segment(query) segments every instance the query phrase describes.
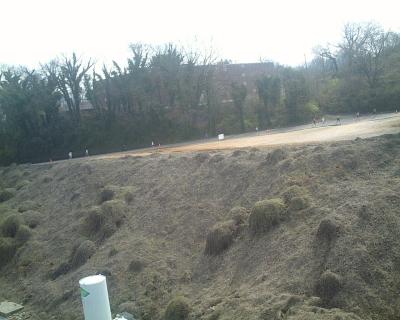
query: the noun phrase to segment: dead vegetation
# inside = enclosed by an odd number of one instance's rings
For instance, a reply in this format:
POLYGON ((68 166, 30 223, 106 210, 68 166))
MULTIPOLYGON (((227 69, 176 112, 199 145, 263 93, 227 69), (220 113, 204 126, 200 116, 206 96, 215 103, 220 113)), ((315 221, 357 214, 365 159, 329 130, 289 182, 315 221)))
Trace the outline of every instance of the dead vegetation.
POLYGON ((219 223, 213 227, 210 231, 207 236, 205 250, 205 254, 210 255, 217 255, 221 253, 230 247, 233 242, 235 236, 237 231, 237 225, 234 220, 230 220, 225 222, 219 223))
POLYGON ((249 227, 252 234, 257 234, 264 233, 268 231, 279 224, 281 220, 283 220, 285 212, 285 205, 281 199, 269 199, 256 202, 249 217, 249 227))
POLYGON ((322 305, 326 306, 330 306, 330 303, 332 299, 339 291, 342 286, 342 280, 340 276, 334 273, 327 269, 320 277, 316 285, 315 292, 322 300, 322 305))
POLYGON ((83 219, 81 228, 82 234, 91 238, 95 240, 102 241, 112 236, 122 225, 124 217, 124 213, 125 207, 123 202, 119 200, 112 200, 105 202, 99 207, 97 206, 90 208, 83 219))
POLYGON ((3 202, 4 202, 14 197, 15 193, 14 191, 13 193, 13 189, 7 188, 9 189, 0 189, 0 203, 3 202))
POLYGON ((74 251, 73 249, 71 260, 71 264, 72 268, 76 268, 85 264, 87 260, 89 260, 91 257, 96 251, 96 246, 93 242, 89 240, 86 240, 79 244, 79 245, 74 251))
POLYGON ((249 320, 272 319, 305 320, 327 320, 396 319, 400 306, 395 300, 400 264, 400 212, 399 138, 379 138, 319 145, 285 147, 274 150, 261 148, 236 152, 215 151, 198 154, 158 154, 152 157, 117 159, 87 159, 37 166, 16 166, 0 169, 1 190, 13 188, 14 196, 0 203, 0 265, 2 269, 0 299, 23 300, 26 306, 42 313, 42 320, 59 319, 77 320, 82 318, 80 296, 75 294, 77 282, 84 275, 101 272, 107 275, 113 314, 126 307, 139 320, 189 319, 249 320), (113 196, 108 195, 100 199, 102 190, 112 190, 113 196), (185 297, 186 304, 176 303, 176 295, 185 297), (18 221, 18 226, 5 220, 11 216, 18 221))
POLYGON ((190 309, 189 305, 186 299, 185 299, 181 297, 177 297, 170 301, 165 312, 164 320, 185 320, 189 319, 190 309))
POLYGON ((317 234, 317 238, 322 241, 325 241, 329 243, 333 241, 337 236, 338 235, 339 227, 335 221, 329 218, 326 218, 321 221, 318 228, 317 234))

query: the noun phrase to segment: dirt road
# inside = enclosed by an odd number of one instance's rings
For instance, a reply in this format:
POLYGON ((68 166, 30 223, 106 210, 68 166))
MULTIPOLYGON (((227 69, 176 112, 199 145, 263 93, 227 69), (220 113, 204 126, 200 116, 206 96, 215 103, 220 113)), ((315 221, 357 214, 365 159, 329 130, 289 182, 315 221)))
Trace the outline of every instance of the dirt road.
POLYGON ((347 120, 343 125, 327 125, 314 127, 310 125, 282 129, 269 132, 262 132, 231 137, 227 137, 222 141, 213 140, 209 139, 205 142, 201 142, 156 148, 150 148, 132 151, 109 154, 98 156, 95 158, 116 158, 123 157, 128 155, 143 156, 151 154, 155 152, 167 153, 176 152, 192 152, 229 149, 252 147, 271 146, 293 144, 300 144, 316 142, 321 142, 351 140, 358 137, 363 138, 367 138, 387 134, 396 133, 400 132, 400 114, 384 114, 375 118, 369 117, 355 121, 347 120))

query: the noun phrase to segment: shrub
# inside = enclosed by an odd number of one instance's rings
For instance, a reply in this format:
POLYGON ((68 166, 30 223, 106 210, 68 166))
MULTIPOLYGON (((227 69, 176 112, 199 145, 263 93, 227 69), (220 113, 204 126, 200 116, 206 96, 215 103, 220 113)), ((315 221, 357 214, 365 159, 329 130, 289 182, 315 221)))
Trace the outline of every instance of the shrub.
POLYGON ((317 233, 317 238, 323 241, 327 241, 330 242, 336 238, 338 231, 338 226, 335 221, 332 220, 328 218, 323 220, 322 220, 319 225, 317 233))
POLYGON ((22 225, 18 228, 18 230, 15 237, 18 243, 21 245, 28 241, 32 235, 32 232, 28 226, 22 225))
POLYGON ((1 228, 2 234, 4 237, 8 237, 13 238, 15 237, 20 226, 21 222, 18 216, 17 216, 13 214, 13 215, 8 216, 3 222, 1 228))
POLYGON ((82 227, 84 234, 97 239, 102 240, 106 239, 113 235, 122 224, 124 218, 124 214, 125 206, 123 201, 119 200, 111 200, 106 202, 105 202, 99 207, 92 207, 84 219, 82 227))
POLYGON ((4 202, 14 197, 15 193, 11 190, 13 189, 3 189, 1 190, 0 191, 0 203, 3 202, 4 202))
POLYGON ((250 231, 254 234, 266 232, 276 225, 282 220, 285 210, 285 206, 281 199, 270 199, 256 202, 249 217, 249 225, 250 231))
POLYGON ((244 223, 246 221, 248 214, 247 209, 243 207, 235 207, 231 209, 229 215, 234 221, 236 225, 240 225, 244 223))
POLYGON ((285 203, 289 205, 292 200, 297 197, 298 198, 304 198, 308 196, 308 192, 307 189, 304 188, 297 185, 296 185, 288 187, 283 194, 283 198, 285 203))
POLYGON ((16 251, 17 246, 14 240, 9 238, 0 238, 0 268, 10 262, 14 255, 16 251))
POLYGON ((190 310, 190 308, 187 302, 184 298, 180 297, 177 297, 170 301, 165 312, 164 320, 185 320, 189 318, 190 310))
POLYGON ((71 263, 72 267, 76 268, 85 264, 87 260, 89 260, 96 250, 96 246, 93 242, 89 240, 84 240, 74 251, 72 255, 71 263))
POLYGON ((100 203, 101 203, 112 200, 113 199, 115 195, 115 191, 110 188, 105 188, 101 191, 100 196, 100 203))
POLYGON ((215 225, 208 234, 207 236, 205 250, 205 254, 212 255, 217 255, 229 248, 233 241, 237 228, 235 222, 232 220, 226 222, 215 225))
POLYGON ((93 235, 99 232, 104 225, 105 223, 105 218, 102 212, 100 207, 92 207, 88 212, 84 220, 83 226, 83 230, 86 235, 93 235))
POLYGON ((284 201, 288 207, 289 211, 297 211, 302 210, 308 207, 309 206, 311 201, 309 197, 307 189, 304 188, 296 185, 290 187, 283 193, 283 197, 284 201))
POLYGON ((308 207, 310 202, 309 198, 307 197, 296 197, 292 198, 289 204, 289 211, 299 211, 304 209, 308 207))
POLYGON ((135 259, 131 261, 128 267, 128 270, 131 272, 138 272, 142 271, 145 265, 144 265, 143 261, 136 259, 135 259))
POLYGON ((329 304, 330 300, 338 293, 341 287, 341 277, 335 273, 331 272, 332 271, 326 270, 321 276, 317 283, 315 290, 316 294, 321 298, 323 303, 325 304, 329 304))
POLYGON ((273 165, 283 160, 287 157, 288 154, 286 150, 280 149, 278 148, 267 154, 266 160, 267 164, 269 164, 273 165))
POLYGON ((44 183, 48 183, 52 181, 52 177, 48 175, 46 175, 42 177, 42 182, 44 183))

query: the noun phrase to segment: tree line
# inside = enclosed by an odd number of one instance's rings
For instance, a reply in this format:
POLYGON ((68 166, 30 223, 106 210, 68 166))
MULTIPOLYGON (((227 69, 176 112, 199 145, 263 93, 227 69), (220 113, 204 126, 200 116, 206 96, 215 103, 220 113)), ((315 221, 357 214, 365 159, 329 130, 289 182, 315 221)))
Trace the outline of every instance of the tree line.
POLYGON ((92 60, 84 61, 75 54, 67 57, 58 58, 34 70, 19 66, 2 67, 0 74, 0 163, 44 161, 65 158, 69 151, 82 156, 86 148, 92 153, 108 152, 148 146, 153 142, 163 144, 191 139, 214 136, 218 133, 239 133, 307 122, 314 118, 327 113, 331 114, 395 110, 400 104, 400 34, 385 30, 377 24, 345 24, 341 41, 335 44, 315 48, 314 59, 297 67, 290 67, 268 62, 271 71, 254 79, 256 90, 250 91, 247 83, 232 79, 228 86, 221 84, 218 75, 221 65, 227 65, 228 61, 218 61, 211 51, 201 52, 169 44, 155 48, 140 44, 130 45, 131 55, 124 65, 96 66, 92 60), (82 111, 82 100, 88 100, 93 108, 89 111, 82 111), (225 96, 232 98, 226 102, 225 96))

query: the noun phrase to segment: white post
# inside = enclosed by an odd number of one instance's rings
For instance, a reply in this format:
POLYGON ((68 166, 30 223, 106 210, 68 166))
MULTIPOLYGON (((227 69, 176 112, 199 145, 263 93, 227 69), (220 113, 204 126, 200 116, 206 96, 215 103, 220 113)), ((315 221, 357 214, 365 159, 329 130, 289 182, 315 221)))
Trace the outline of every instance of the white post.
POLYGON ((109 302, 107 286, 106 281, 106 277, 102 275, 96 275, 92 276, 89 276, 79 280, 80 288, 85 320, 111 320, 111 314, 109 302))

